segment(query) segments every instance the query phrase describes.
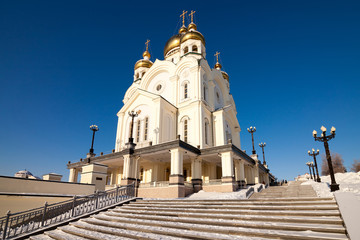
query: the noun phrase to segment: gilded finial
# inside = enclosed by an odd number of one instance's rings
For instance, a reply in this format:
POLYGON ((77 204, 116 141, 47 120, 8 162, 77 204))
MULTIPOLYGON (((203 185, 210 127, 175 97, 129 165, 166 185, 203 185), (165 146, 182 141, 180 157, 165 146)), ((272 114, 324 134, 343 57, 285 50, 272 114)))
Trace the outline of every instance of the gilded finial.
POLYGON ((192 10, 190 14, 189 15, 191 18, 191 22, 188 27, 189 31, 192 30, 197 30, 197 26, 196 25, 193 21, 193 16, 195 12, 195 11, 192 10))
POLYGON ((148 40, 145 42, 146 48, 146 49, 144 53, 143 54, 144 59, 150 59, 151 56, 149 52, 148 53, 148 48, 150 40, 148 40))
POLYGON ((185 16, 188 11, 183 10, 183 13, 179 16, 182 17, 182 21, 184 27, 185 25, 185 16))
POLYGON ((191 23, 193 23, 193 16, 196 11, 191 10, 191 13, 189 15, 191 18, 191 23))
POLYGON ((216 57, 216 61, 217 61, 214 67, 216 69, 221 70, 221 66, 222 67, 220 63, 219 62, 219 58, 220 52, 217 52, 213 55, 216 57))

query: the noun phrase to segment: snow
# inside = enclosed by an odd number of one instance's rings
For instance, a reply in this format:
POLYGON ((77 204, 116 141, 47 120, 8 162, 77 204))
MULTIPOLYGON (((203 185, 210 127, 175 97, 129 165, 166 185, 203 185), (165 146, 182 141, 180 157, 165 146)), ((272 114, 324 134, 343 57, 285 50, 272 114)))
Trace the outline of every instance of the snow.
POLYGON ((340 211, 348 231, 348 233, 351 239, 360 239, 360 230, 359 226, 360 218, 360 172, 350 172, 346 173, 335 173, 335 182, 339 185, 340 190, 335 192, 331 192, 329 187, 331 183, 330 176, 321 176, 321 183, 314 182, 313 180, 309 180, 301 184, 304 185, 311 185, 317 193, 318 197, 335 197, 339 206, 340 211))

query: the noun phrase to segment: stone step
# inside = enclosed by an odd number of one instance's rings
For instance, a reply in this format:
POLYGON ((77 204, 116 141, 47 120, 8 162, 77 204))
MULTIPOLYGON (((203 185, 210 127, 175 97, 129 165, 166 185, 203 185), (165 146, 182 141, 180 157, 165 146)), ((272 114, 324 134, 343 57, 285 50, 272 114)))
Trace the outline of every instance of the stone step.
MULTIPOLYGON (((334 198, 332 197, 306 197, 298 198, 300 197, 293 198, 295 197, 288 197, 290 198, 286 198, 266 199, 259 199, 249 200, 252 201, 273 201, 280 202, 299 201, 315 201, 330 200, 334 200, 334 198)), ((200 200, 196 199, 159 199, 153 200, 139 199, 135 202, 151 202, 149 203, 158 202, 196 202, 200 200)), ((222 200, 216 199, 207 199, 206 202, 232 202, 235 200, 233 199, 220 199, 222 200)), ((237 202, 250 201, 247 199, 238 199, 237 202)))
POLYGON ((300 201, 280 202, 276 202, 267 200, 265 201, 234 201, 236 200, 224 202, 218 200, 217 202, 211 201, 205 201, 207 200, 201 201, 202 200, 188 202, 190 201, 177 202, 173 201, 166 202, 158 201, 156 201, 152 202, 140 200, 140 201, 129 203, 132 205, 147 205, 151 204, 152 205, 159 204, 176 205, 180 203, 183 205, 191 205, 195 204, 202 205, 272 205, 270 206, 277 205, 282 205, 280 206, 287 205, 335 205, 337 204, 335 200, 310 201, 300 201))
POLYGON ((50 240, 54 239, 46 235, 42 234, 38 235, 35 235, 30 237, 29 239, 32 240, 50 240))
POLYGON ((237 239, 242 240, 246 239, 251 240, 260 240, 264 238, 254 237, 234 236, 232 235, 215 233, 213 232, 209 233, 206 231, 195 231, 190 228, 187 229, 171 228, 160 226, 151 225, 143 224, 135 224, 127 222, 128 221, 122 222, 106 221, 94 218, 89 218, 73 224, 75 226, 83 228, 84 231, 90 229, 103 232, 108 232, 115 235, 117 231, 132 230, 138 233, 138 239, 169 239, 173 240, 180 239, 208 239, 212 240, 215 239, 226 240, 237 239), (155 235, 155 238, 150 237, 155 235))
POLYGON ((144 220, 164 221, 168 221, 178 223, 185 223, 206 225, 219 226, 232 226, 248 228, 277 230, 305 231, 310 230, 310 231, 319 232, 346 233, 345 228, 341 225, 317 224, 308 223, 304 221, 300 223, 276 222, 262 222, 250 220, 228 220, 220 219, 216 218, 208 219, 189 217, 182 217, 160 216, 153 216, 138 214, 130 214, 111 212, 106 212, 98 216, 108 216, 118 218, 127 218, 140 220, 140 219, 144 220))
POLYGON ((131 240, 135 238, 129 238, 123 235, 119 235, 105 234, 100 231, 93 231, 85 230, 82 228, 78 228, 77 226, 73 226, 72 224, 70 225, 59 228, 61 229, 61 231, 74 237, 73 239, 74 239, 79 236, 84 237, 83 239, 103 240, 114 240, 119 239, 119 236, 121 236, 121 239, 127 240, 131 240))
MULTIPOLYGON (((192 208, 186 207, 188 208, 171 208, 171 211, 176 212, 185 212, 208 213, 226 213, 254 215, 261 215, 288 216, 340 216, 339 210, 315 211, 305 211, 283 210, 248 210, 226 209, 210 209, 192 208)), ((142 207, 126 206, 126 205, 121 208, 132 210, 139 210, 162 211, 169 211, 170 208, 148 207, 142 207)))
POLYGON ((205 219, 210 218, 210 219, 214 218, 218 219, 235 220, 246 220, 259 221, 264 222, 264 221, 296 223, 300 223, 304 222, 308 223, 325 224, 330 224, 339 225, 343 226, 343 220, 339 217, 329 217, 323 216, 319 217, 309 216, 272 216, 274 215, 269 216, 253 215, 234 214, 230 213, 226 214, 206 213, 177 212, 172 211, 161 211, 139 210, 130 210, 119 208, 110 212, 113 212, 123 214, 137 214, 158 216, 189 217, 195 217, 205 219))
POLYGON ((45 235, 49 236, 51 239, 60 240, 87 240, 87 238, 84 238, 84 237, 71 234, 70 234, 59 229, 55 229, 57 230, 50 231, 45 233, 45 235))
MULTIPOLYGON (((189 230, 197 232, 202 232, 211 233, 212 237, 211 239, 219 239, 213 234, 224 234, 232 237, 237 236, 245 236, 268 237, 273 238, 296 239, 347 239, 347 235, 340 233, 329 233, 309 231, 308 230, 302 231, 298 230, 298 231, 289 230, 257 229, 244 227, 240 227, 212 225, 208 225, 188 223, 176 222, 153 220, 149 220, 118 217, 112 217, 101 214, 95 215, 91 218, 82 220, 83 222, 115 228, 119 227, 124 229, 124 225, 132 224, 140 231, 142 231, 150 228, 153 233, 158 228, 165 228, 169 235, 175 229, 182 230, 183 233, 189 230)), ((183 234, 179 236, 185 237, 183 234)), ((175 235, 178 236, 179 232, 175 235)))
POLYGON ((130 203, 129 206, 141 208, 149 208, 153 207, 166 208, 187 208, 192 207, 190 208, 205 209, 225 209, 234 210, 238 209, 255 210, 305 210, 309 211, 330 210, 338 210, 338 206, 335 204, 327 205, 295 206, 283 206, 285 205, 279 206, 275 205, 275 206, 253 205, 224 205, 226 204, 220 205, 210 205, 196 204, 190 205, 180 204, 174 205, 176 204, 168 204, 154 203, 150 205, 151 204, 134 204, 130 203))

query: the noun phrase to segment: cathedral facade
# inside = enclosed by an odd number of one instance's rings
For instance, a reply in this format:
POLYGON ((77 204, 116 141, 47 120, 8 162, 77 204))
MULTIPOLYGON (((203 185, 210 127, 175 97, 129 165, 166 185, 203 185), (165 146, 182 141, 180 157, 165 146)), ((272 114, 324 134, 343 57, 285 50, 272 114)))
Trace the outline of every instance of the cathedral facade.
POLYGON ((217 61, 214 68, 210 67, 206 59, 206 44, 204 36, 197 30, 197 25, 192 21, 193 11, 191 15, 191 23, 185 26, 184 15, 183 11, 183 24, 178 33, 170 38, 166 43, 164 49, 164 60, 157 59, 152 63, 148 47, 149 41, 146 42, 146 50, 143 54, 143 58, 135 63, 133 84, 126 91, 123 101, 124 105, 117 114, 118 120, 115 146, 115 150, 111 154, 96 156, 90 154, 87 159, 74 163, 69 163, 70 174, 69 181, 77 182, 77 175, 81 171, 81 182, 103 185, 107 188, 136 182, 139 197, 183 197, 201 189, 208 191, 231 192, 250 184, 269 183, 271 176, 266 165, 257 160, 257 155, 250 156, 241 150, 240 133, 241 129, 237 117, 236 107, 230 91, 229 75, 222 70, 216 53, 217 61))

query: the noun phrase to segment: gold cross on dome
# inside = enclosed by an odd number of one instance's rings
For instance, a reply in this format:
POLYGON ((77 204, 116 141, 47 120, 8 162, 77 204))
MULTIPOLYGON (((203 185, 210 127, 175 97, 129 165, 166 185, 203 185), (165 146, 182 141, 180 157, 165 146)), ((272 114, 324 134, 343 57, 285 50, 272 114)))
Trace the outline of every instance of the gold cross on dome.
POLYGON ((193 16, 196 11, 191 10, 191 13, 189 15, 191 18, 191 22, 193 22, 193 16))
POLYGON ((148 45, 150 41, 151 40, 147 40, 145 43, 146 45, 146 51, 148 51, 148 45))
POLYGON ((185 18, 184 20, 186 14, 188 11, 183 10, 183 13, 179 16, 183 18, 182 21, 183 25, 185 25, 184 22, 185 22, 185 18))
POLYGON ((218 63, 218 55, 221 53, 219 52, 215 52, 217 53, 213 55, 216 56, 217 61, 218 63))

